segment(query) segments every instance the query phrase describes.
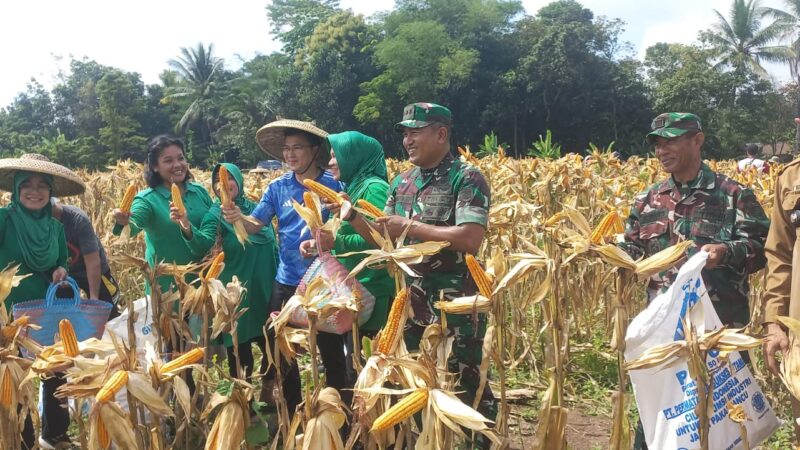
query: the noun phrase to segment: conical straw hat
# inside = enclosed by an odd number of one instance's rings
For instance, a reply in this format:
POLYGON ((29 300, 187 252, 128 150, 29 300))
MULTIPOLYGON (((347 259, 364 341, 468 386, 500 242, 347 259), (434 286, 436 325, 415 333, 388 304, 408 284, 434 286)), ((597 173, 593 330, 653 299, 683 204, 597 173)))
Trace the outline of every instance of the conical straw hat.
POLYGON ((46 156, 39 154, 25 154, 18 158, 8 158, 0 159, 0 190, 13 192, 13 185, 14 173, 19 170, 43 174, 47 174, 53 176, 54 180, 54 184, 51 195, 62 197, 82 194, 85 190, 85 185, 78 175, 66 167, 50 162, 46 156))

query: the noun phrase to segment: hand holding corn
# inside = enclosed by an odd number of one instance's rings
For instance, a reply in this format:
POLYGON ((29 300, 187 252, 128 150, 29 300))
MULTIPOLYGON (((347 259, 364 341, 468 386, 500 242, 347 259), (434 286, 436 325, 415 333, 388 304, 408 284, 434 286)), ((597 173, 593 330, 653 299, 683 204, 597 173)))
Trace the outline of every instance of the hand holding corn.
POLYGON ((116 223, 123 227, 128 225, 130 221, 130 212, 127 212, 120 209, 114 209, 113 213, 114 217, 116 223))
POLYGON ((776 353, 781 352, 783 356, 788 350, 789 346, 788 337, 786 332, 779 323, 766 323, 766 330, 767 334, 763 346, 765 362, 769 370, 776 376, 780 376, 780 364, 776 358, 776 353))
POLYGON ((191 225, 185 213, 182 213, 179 208, 174 206, 170 206, 170 220, 177 224, 181 226, 181 228, 185 230, 189 230, 191 225))
POLYGON ((222 206, 221 208, 223 219, 228 223, 232 224, 241 219, 243 216, 240 209, 235 205, 230 206, 232 207, 226 207, 222 206))

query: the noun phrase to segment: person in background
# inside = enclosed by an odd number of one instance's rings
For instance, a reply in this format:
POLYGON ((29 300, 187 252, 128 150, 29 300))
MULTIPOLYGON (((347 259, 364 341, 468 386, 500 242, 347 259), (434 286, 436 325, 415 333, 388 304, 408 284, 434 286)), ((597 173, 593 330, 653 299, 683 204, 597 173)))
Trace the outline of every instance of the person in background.
MULTIPOLYGON (((223 217, 229 224, 241 220, 248 232, 254 234, 277 218, 279 249, 279 263, 271 298, 270 312, 278 311, 294 294, 313 258, 304 258, 300 251, 300 243, 311 238, 310 229, 292 206, 292 201, 304 204, 303 193, 307 191, 302 182, 306 179, 314 180, 336 191, 341 191, 341 185, 327 170, 329 154, 326 138, 329 134, 312 123, 295 120, 283 119, 265 125, 257 132, 256 139, 261 149, 273 157, 284 162, 290 171, 269 183, 260 201, 248 218, 244 218, 240 207, 222 208, 223 217)), ((327 385, 340 390, 347 388, 348 382, 343 336, 320 332, 317 343, 325 369, 327 385)), ((296 407, 302 400, 299 370, 295 361, 291 366, 281 370, 283 392, 290 414, 294 414, 296 407)), ((272 367, 265 380, 264 389, 271 393, 276 371, 272 367)), ((268 334, 268 345, 273 346, 274 334, 268 334)), ((324 210, 322 219, 327 221, 328 213, 324 210)))
POLYGON ((759 146, 756 144, 751 143, 743 145, 741 149, 746 155, 746 157, 738 161, 737 166, 737 172, 743 172, 751 168, 755 168, 758 173, 762 173, 767 172, 769 166, 767 162, 757 157, 760 152, 759 146))
MULTIPOLYGON (((0 160, 0 189, 12 192, 11 203, 6 207, 0 208, 0 268, 19 264, 17 275, 30 275, 22 280, 18 286, 11 290, 4 304, 10 314, 12 305, 20 302, 43 299, 50 284, 63 282, 67 276, 68 251, 63 225, 53 217, 52 195, 64 196, 77 195, 85 191, 85 186, 81 179, 69 169, 49 161, 46 157, 36 154, 28 154, 18 158, 0 160)), ((61 377, 56 376, 43 380, 43 408, 40 446, 46 448, 61 444, 69 445, 68 429, 70 418, 66 403, 55 398, 55 389, 64 382, 61 377)), ((30 449, 34 448, 35 435, 31 418, 27 416, 22 434, 23 448, 30 449)))

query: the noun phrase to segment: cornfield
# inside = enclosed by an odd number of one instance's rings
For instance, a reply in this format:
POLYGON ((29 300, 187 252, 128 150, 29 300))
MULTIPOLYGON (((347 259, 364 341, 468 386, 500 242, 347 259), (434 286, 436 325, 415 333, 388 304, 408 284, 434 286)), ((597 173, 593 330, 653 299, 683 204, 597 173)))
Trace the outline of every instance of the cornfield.
MULTIPOLYGON (((153 309, 159 325, 161 348, 137 349, 135 343, 99 341, 74 342, 67 325, 54 346, 42 348, 24 337, 23 329, 36 325, 19 318, 13 322, 0 311, 0 449, 18 448, 21 421, 27 413, 38 423, 32 379, 66 370, 69 381, 58 394, 76 400, 75 411, 89 410, 88 415, 73 414, 75 441, 85 448, 185 448, 202 445, 207 449, 269 448, 344 449, 360 444, 369 449, 410 446, 435 449, 452 448, 481 434, 497 448, 566 449, 569 409, 581 405, 587 384, 603 378, 598 388, 610 409, 600 409, 612 424, 608 439, 595 445, 616 449, 630 449, 635 415, 622 355, 626 325, 645 305, 643 278, 680 258, 684 247, 650 260, 635 262, 606 242, 616 240, 636 194, 665 176, 657 160, 633 157, 624 162, 607 153, 595 152, 586 157, 571 154, 557 160, 506 158, 502 152, 479 159, 463 148, 460 157, 481 169, 492 189, 489 231, 479 254, 467 257, 469 268, 481 294, 435 305, 451 314, 485 313, 489 316, 480 381, 491 385, 501 409, 494 423, 454 395, 455 375, 447 372, 448 339, 443 324, 428 327, 418 353, 406 351, 401 332, 408 314, 403 269, 408 260, 440 251, 445 245, 429 242, 410 246, 376 236, 382 251, 369 257, 371 264, 387 264, 399 291, 386 328, 373 340, 360 338, 354 327, 355 368, 359 370, 353 405, 344 405, 337 391, 326 387, 317 367, 316 324, 335 309, 358 312, 358 299, 337 299, 318 311, 315 306, 322 279, 293 303, 309 312, 309 329, 294 329, 280 316, 271 322, 277 337, 269 359, 296 358, 307 350, 304 402, 291 422, 284 404, 278 403, 278 428, 268 442, 257 445, 248 438, 251 421, 250 407, 258 381, 233 379, 206 350, 211 335, 189 343, 178 317, 186 308, 202 315, 216 334, 235 331, 236 306, 243 290, 235 281, 225 286, 214 278, 225 256, 193 266, 147 268, 142 238, 114 237, 112 211, 121 205, 131 185, 142 186, 140 165, 123 161, 101 173, 80 172, 88 187, 83 196, 61 200, 86 210, 107 250, 126 305, 143 296, 145 281, 164 273, 205 273, 196 284, 181 285, 178 292, 154 293, 153 309), (521 387, 534 392, 538 411, 523 413, 512 394, 521 387), (191 368, 197 387, 191 396, 185 377, 191 368), (593 373, 594 368, 581 366, 589 360, 614 373, 593 373), (180 297, 178 316, 167 314, 180 297), (21 347, 35 358, 17 358, 21 347), (137 357, 143 350, 148 355, 144 364, 137 357), (173 354, 162 353, 168 340, 173 354), (126 396, 127 406, 119 404, 120 395, 126 396), (524 435, 534 427, 534 437, 524 435)), ((736 173, 736 161, 709 161, 711 167, 752 188, 767 212, 771 209, 776 174, 736 173)), ((767 376, 759 362, 754 370, 776 406, 789 403, 780 381, 767 376)), ((759 329, 763 271, 752 276, 752 335, 759 329)), ((245 187, 247 195, 257 200, 273 176, 249 174, 245 187)), ((14 279, 13 267, 0 276, 0 301, 14 279)), ((388 160, 390 178, 409 166, 408 162, 388 160)), ((210 173, 194 170, 195 178, 211 192, 210 173)), ((359 204, 369 215, 381 214, 359 204)))

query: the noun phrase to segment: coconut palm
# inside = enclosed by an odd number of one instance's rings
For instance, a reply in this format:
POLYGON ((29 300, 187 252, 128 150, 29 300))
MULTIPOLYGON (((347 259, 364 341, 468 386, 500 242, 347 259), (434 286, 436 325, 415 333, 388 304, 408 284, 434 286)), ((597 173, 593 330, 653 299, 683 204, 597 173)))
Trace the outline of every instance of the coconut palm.
POLYGON ((716 66, 729 66, 738 71, 751 71, 766 78, 768 72, 761 66, 762 61, 773 62, 788 62, 793 55, 792 50, 788 47, 780 45, 769 45, 781 38, 787 31, 789 24, 784 20, 776 20, 762 28, 762 19, 772 14, 773 10, 761 6, 759 0, 733 0, 729 14, 729 19, 725 18, 718 10, 713 10, 719 19, 710 32, 705 33, 704 37, 719 52, 719 60, 716 66))

